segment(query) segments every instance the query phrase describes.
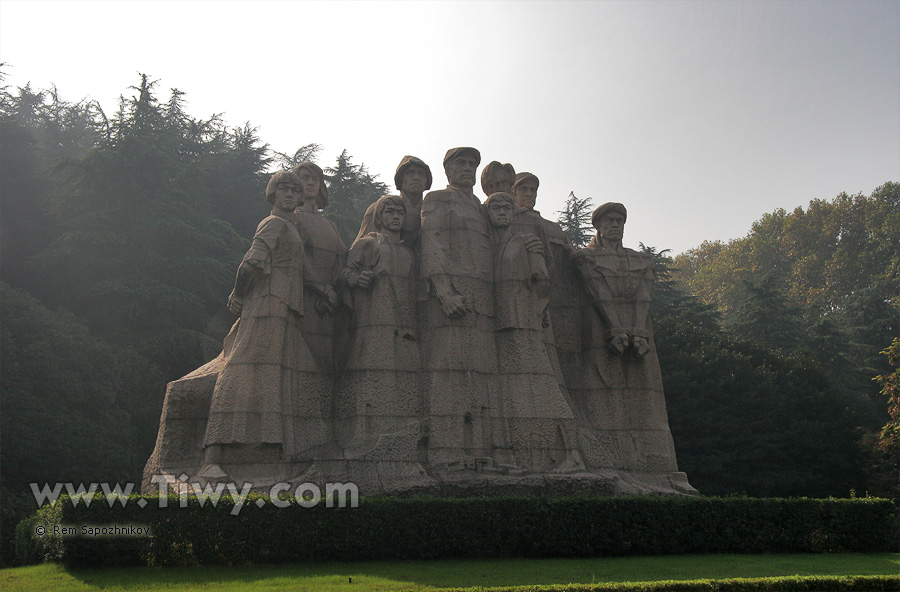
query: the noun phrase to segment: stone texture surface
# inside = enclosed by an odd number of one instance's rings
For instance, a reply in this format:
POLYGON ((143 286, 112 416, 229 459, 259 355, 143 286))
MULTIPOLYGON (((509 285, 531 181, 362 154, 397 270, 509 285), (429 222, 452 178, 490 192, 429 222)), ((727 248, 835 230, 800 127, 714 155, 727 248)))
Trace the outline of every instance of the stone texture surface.
POLYGON ((622 204, 603 204, 592 217, 599 234, 587 248, 575 251, 558 225, 534 211, 539 181, 531 172, 512 176, 512 166, 493 162, 481 178, 487 188, 510 177, 510 193, 496 192, 484 204, 472 192, 481 155, 474 148, 455 148, 444 157, 448 188, 422 195, 431 185, 431 171, 419 158, 404 156, 394 177, 401 196, 386 196, 371 205, 349 254, 332 224, 317 212, 328 199, 319 167, 305 162, 294 169, 298 206, 291 225, 281 195, 267 195, 277 208, 261 224, 246 260, 264 261, 265 274, 239 275, 235 286, 245 291, 238 321, 227 336, 221 356, 168 386, 155 450, 145 467, 144 488, 153 491, 152 476, 161 474, 178 489, 181 474, 203 482, 246 481, 261 490, 277 482, 355 482, 363 495, 559 495, 696 494, 677 467, 649 316, 654 271, 651 257, 621 246, 626 213, 622 204))

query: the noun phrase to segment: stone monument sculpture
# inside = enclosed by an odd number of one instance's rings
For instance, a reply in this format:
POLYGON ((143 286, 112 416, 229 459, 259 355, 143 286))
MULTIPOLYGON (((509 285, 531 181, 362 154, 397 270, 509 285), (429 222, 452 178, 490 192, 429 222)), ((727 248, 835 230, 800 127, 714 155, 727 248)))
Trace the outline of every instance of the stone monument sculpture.
POLYGON ((493 161, 481 175, 486 191, 511 182, 510 191, 493 191, 484 204, 473 194, 480 154, 474 147, 451 148, 443 159, 448 188, 423 194, 432 184, 431 170, 420 158, 405 156, 394 178, 401 195, 383 196, 368 208, 357 237, 348 253, 333 224, 319 213, 329 200, 322 170, 310 162, 273 176, 265 193, 274 211, 261 223, 239 268, 228 308, 240 315, 217 358, 168 386, 155 449, 145 468, 144 488, 152 491, 161 476, 175 489, 188 487, 184 481, 248 482, 261 491, 276 483, 356 483, 362 495, 431 493, 439 495, 695 493, 676 464, 649 315, 654 272, 652 257, 621 246, 627 212, 620 203, 603 204, 592 216, 598 235, 587 248, 574 251, 559 227, 534 211, 539 179, 493 161))

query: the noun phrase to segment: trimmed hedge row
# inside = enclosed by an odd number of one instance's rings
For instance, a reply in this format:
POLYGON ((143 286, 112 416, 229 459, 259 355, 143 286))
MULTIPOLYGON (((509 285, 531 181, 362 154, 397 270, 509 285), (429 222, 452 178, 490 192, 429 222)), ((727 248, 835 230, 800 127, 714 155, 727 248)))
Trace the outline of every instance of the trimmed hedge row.
POLYGON ((580 584, 533 586, 454 588, 444 588, 440 592, 896 592, 900 587, 900 576, 793 576, 789 577, 755 578, 742 578, 719 580, 691 580, 626 583, 580 584))
POLYGON ((879 499, 778 499, 685 497, 409 499, 363 498, 357 508, 302 507, 293 501, 288 508, 277 508, 264 497, 251 497, 235 516, 233 500, 224 496, 214 508, 189 497, 187 508, 180 508, 177 496, 168 498, 168 507, 160 508, 160 498, 132 496, 124 509, 118 503, 111 508, 100 495, 87 507, 61 497, 54 508, 46 507, 19 526, 17 549, 20 562, 46 555, 72 566, 151 565, 230 565, 319 561, 521 557, 525 558, 724 553, 885 552, 897 551, 898 511, 892 501, 879 499), (150 526, 151 537, 48 536, 36 540, 29 537, 40 522, 51 536, 57 526, 128 524, 150 526), (260 508, 254 502, 258 499, 268 502, 260 508), (147 503, 143 509, 136 503, 143 498, 147 503))

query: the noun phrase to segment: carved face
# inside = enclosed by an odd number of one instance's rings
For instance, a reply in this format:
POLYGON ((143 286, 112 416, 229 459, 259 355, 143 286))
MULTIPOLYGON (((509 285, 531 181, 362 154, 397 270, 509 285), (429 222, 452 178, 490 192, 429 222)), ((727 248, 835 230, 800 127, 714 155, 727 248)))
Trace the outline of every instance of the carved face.
POLYGON ((492 174, 491 179, 486 182, 484 187, 485 193, 489 196, 497 192, 509 192, 513 181, 509 176, 507 172, 501 168, 497 168, 492 174))
POLYGON ((299 176, 301 180, 301 184, 304 198, 307 200, 315 200, 318 194, 320 181, 319 176, 313 171, 303 167, 299 172, 299 176))
POLYGON ((536 201, 538 185, 532 181, 525 181, 517 185, 513 193, 518 206, 530 210, 534 208, 536 201))
POLYGON ((615 241, 621 241, 623 237, 625 218, 622 214, 615 212, 610 212, 602 217, 599 222, 598 231, 600 235, 603 239, 615 241))
POLYGON ((446 172, 449 183, 454 186, 470 188, 474 186, 476 177, 475 173, 479 163, 479 159, 474 154, 464 153, 455 158, 446 165, 446 172))
POLYGON ((275 192, 274 207, 282 212, 289 213, 293 211, 296 206, 298 206, 302 196, 302 188, 297 184, 289 181, 285 181, 277 184, 275 192))
POLYGON ((404 208, 398 205, 388 203, 383 209, 381 216, 381 223, 383 228, 394 232, 398 232, 402 229, 406 215, 404 208))
POLYGON ((494 227, 508 227, 511 223, 513 211, 513 206, 509 201, 503 200, 495 200, 488 204, 488 211, 491 223, 494 227))
POLYGON ((427 172, 423 167, 416 165, 411 165, 403 172, 403 177, 401 190, 406 193, 415 194, 420 194, 425 191, 427 184, 427 172))

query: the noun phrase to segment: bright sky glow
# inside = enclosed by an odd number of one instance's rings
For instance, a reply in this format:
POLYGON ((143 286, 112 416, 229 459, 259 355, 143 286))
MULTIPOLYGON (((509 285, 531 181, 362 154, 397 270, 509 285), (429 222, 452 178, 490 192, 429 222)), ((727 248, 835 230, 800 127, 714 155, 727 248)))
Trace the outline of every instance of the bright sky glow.
POLYGON ((541 181, 537 209, 554 220, 570 191, 595 202, 620 201, 630 210, 624 243, 635 248, 639 242, 678 253, 708 240, 743 237, 754 220, 778 207, 792 209, 816 198, 829 200, 842 191, 868 193, 886 181, 900 181, 900 3, 893 0, 772 2, 325 2, 67 2, 0 0, 0 55, 9 86, 57 87, 65 100, 93 99, 111 114, 142 72, 158 80, 158 99, 165 100, 171 87, 185 91, 189 112, 197 118, 219 113, 233 127, 249 121, 273 149, 289 153, 312 141, 325 146, 319 164, 329 167, 343 148, 392 187, 393 171, 405 153, 419 156, 431 165, 437 189, 446 185, 440 161, 448 147, 470 145, 482 151, 482 165, 494 159, 537 174, 541 181))

